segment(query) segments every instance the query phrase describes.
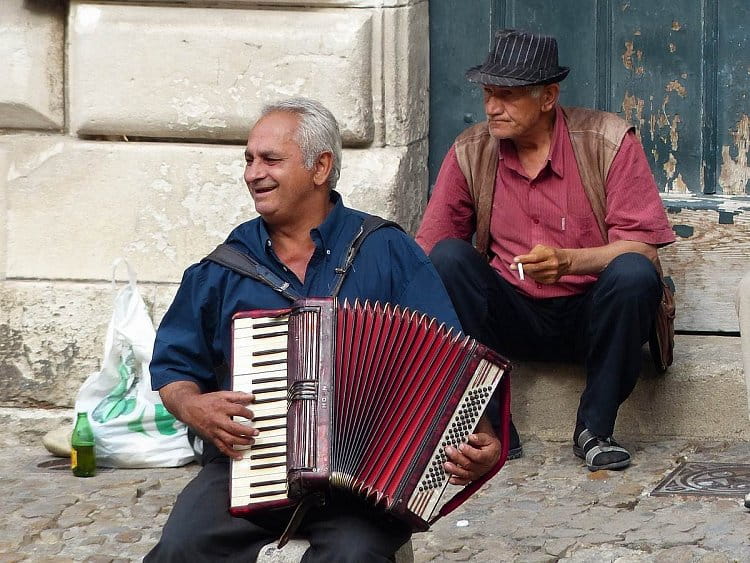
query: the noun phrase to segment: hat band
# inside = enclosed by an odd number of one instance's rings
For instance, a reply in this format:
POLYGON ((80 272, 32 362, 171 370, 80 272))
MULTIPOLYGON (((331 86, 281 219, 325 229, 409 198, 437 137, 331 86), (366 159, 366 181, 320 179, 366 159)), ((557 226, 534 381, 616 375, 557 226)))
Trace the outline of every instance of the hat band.
POLYGON ((478 70, 483 73, 503 77, 514 78, 526 80, 535 79, 542 79, 560 72, 562 69, 559 67, 543 69, 531 69, 527 67, 511 66, 498 66, 498 63, 487 63, 478 70))

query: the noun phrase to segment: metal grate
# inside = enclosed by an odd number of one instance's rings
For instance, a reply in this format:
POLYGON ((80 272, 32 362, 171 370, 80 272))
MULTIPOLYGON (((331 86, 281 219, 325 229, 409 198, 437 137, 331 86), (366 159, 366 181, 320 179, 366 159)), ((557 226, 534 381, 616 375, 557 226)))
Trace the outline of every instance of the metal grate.
POLYGON ((750 491, 750 464, 703 462, 684 462, 659 483, 651 494, 656 496, 673 494, 703 496, 744 497, 750 491))

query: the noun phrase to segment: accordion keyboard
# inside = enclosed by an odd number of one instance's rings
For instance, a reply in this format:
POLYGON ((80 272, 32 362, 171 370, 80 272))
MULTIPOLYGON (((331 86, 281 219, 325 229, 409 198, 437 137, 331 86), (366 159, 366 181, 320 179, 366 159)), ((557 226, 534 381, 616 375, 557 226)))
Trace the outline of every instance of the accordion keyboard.
POLYGON ((277 317, 235 318, 233 328, 233 363, 232 368, 233 390, 255 394, 255 402, 249 407, 254 413, 254 421, 234 416, 235 420, 257 428, 260 433, 256 438, 255 445, 235 448, 243 450, 243 459, 231 461, 231 508, 243 508, 258 504, 287 499, 286 438, 287 434, 287 347, 288 315, 277 317))

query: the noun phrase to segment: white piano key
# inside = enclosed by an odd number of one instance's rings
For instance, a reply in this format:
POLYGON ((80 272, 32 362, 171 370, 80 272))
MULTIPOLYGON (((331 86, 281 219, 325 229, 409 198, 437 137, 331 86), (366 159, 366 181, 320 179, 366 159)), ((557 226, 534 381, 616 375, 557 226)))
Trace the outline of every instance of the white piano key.
POLYGON ((277 441, 280 437, 285 443, 286 439, 286 427, 278 429, 262 431, 256 438, 256 444, 260 443, 259 437, 266 441, 277 441))

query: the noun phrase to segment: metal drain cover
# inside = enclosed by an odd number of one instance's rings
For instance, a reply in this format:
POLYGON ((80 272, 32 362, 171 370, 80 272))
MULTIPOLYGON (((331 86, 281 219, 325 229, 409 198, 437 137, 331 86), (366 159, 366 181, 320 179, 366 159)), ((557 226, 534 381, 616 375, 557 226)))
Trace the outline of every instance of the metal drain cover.
POLYGON ((651 494, 656 496, 673 494, 684 495, 737 497, 743 497, 750 492, 750 464, 741 464, 706 462, 684 462, 658 484, 651 494))

